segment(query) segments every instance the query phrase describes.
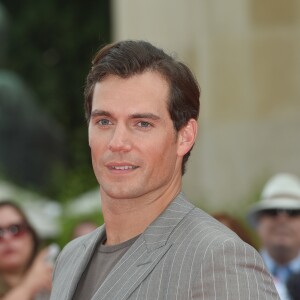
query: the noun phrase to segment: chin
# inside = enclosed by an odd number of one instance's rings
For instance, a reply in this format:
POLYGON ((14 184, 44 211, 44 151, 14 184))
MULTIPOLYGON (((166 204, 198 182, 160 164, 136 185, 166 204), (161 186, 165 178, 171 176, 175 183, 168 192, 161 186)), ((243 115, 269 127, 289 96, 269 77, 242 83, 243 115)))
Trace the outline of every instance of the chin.
POLYGON ((1 270, 6 271, 12 271, 20 268, 20 266, 19 262, 7 262, 5 265, 1 266, 1 270))
POLYGON ((125 192, 109 192, 111 193, 107 193, 107 194, 110 198, 122 200, 122 199, 126 200, 127 199, 131 199, 136 197, 131 193, 125 192))
POLYGON ((274 252, 278 254, 282 254, 288 252, 289 252, 289 251, 291 247, 288 243, 284 243, 280 242, 282 243, 277 243, 272 246, 274 247, 272 247, 274 252))
POLYGON ((140 194, 138 190, 134 188, 130 188, 129 184, 125 185, 125 187, 122 183, 122 186, 118 186, 118 184, 114 184, 116 185, 111 185, 107 186, 103 185, 101 187, 102 192, 112 198, 119 199, 125 199, 138 197, 140 194))

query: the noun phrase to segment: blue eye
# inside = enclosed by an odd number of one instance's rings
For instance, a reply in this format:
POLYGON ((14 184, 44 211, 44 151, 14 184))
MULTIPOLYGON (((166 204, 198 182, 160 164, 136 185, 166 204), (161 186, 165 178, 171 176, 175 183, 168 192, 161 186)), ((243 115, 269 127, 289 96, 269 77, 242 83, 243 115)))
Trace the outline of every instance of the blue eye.
POLYGON ((146 128, 151 126, 151 124, 150 123, 145 121, 142 121, 138 123, 138 126, 141 127, 146 128))
POLYGON ((102 126, 107 126, 113 124, 107 119, 102 119, 97 122, 97 123, 102 126))

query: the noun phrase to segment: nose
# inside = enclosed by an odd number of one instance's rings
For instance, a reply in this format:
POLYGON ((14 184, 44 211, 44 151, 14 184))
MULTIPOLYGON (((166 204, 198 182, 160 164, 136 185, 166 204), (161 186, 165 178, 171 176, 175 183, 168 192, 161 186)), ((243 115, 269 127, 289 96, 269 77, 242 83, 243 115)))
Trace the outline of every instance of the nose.
POLYGON ((289 219, 289 217, 288 213, 284 211, 280 211, 279 213, 278 211, 277 219, 281 221, 285 221, 289 219))
POLYGON ((12 239, 12 237, 11 233, 7 232, 9 231, 4 231, 1 235, 1 240, 8 240, 12 239))
POLYGON ((108 145, 109 150, 113 152, 126 152, 130 151, 132 147, 129 130, 127 129, 125 125, 117 125, 114 130, 108 145))

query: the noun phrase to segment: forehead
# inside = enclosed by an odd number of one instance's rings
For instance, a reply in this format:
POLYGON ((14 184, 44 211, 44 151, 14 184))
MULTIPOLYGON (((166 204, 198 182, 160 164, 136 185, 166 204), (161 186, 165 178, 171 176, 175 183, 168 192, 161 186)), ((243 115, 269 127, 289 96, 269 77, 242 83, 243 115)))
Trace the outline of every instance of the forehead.
POLYGON ((20 221, 24 221, 22 217, 16 209, 10 206, 3 206, 1 207, 0 208, 0 226, 4 226, 20 222, 20 221))
POLYGON ((93 96, 93 102, 92 109, 105 109, 105 106, 109 106, 115 109, 120 108, 128 110, 128 109, 133 108, 137 109, 140 107, 144 109, 147 108, 162 108, 167 109, 167 105, 169 97, 169 85, 165 79, 157 72, 148 71, 141 74, 134 75, 127 78, 122 78, 115 75, 111 75, 106 77, 95 85, 95 88, 93 96))

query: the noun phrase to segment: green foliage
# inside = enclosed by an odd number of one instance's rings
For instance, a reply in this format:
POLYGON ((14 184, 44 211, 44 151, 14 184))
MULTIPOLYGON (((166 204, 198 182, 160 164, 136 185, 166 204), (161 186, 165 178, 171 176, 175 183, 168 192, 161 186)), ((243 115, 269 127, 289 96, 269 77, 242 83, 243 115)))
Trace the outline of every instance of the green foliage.
MULTIPOLYGON (((97 182, 93 172, 92 168, 86 165, 78 165, 80 166, 73 168, 75 169, 69 169, 66 173, 67 178, 68 176, 68 180, 66 180, 63 189, 60 189, 60 193, 57 197, 64 203, 80 194, 84 193, 87 189, 89 186, 93 187, 97 185, 97 182)), ((53 177, 56 178, 56 176, 53 177)))
MULTIPOLYGON (((49 179, 45 187, 37 183, 32 188, 53 198, 65 201, 66 199, 91 188, 96 185, 91 166, 89 149, 87 143, 87 126, 84 118, 83 103, 83 88, 92 57, 101 45, 110 41, 110 0, 83 2, 85 1, 33 0, 22 1, 12 0, 2 0, 2 4, 7 10, 10 21, 6 60, 0 65, 1 69, 13 71, 19 75, 33 92, 36 105, 46 111, 63 128, 65 140, 64 156, 61 162, 46 170, 49 179)), ((14 177, 9 179, 14 181, 14 177)))

